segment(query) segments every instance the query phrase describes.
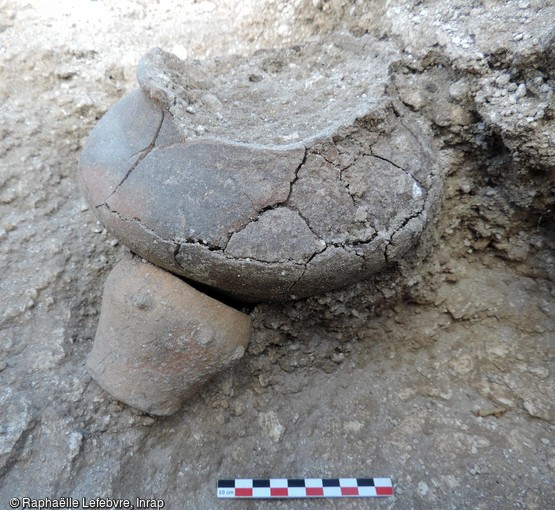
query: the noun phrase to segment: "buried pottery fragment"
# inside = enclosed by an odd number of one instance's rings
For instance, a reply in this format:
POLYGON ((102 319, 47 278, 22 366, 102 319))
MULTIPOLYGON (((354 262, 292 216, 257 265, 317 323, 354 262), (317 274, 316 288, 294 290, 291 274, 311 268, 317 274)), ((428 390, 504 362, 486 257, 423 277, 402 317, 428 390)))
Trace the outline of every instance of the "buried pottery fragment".
MULTIPOLYGON (((87 201, 106 228, 133 252, 150 262, 160 280, 187 285, 174 275, 244 302, 285 301, 308 297, 353 284, 399 261, 414 247, 437 211, 441 193, 441 182, 427 128, 388 93, 388 69, 398 52, 388 43, 342 35, 288 49, 261 51, 247 58, 235 56, 203 61, 183 61, 159 49, 150 50, 139 63, 137 74, 140 88, 121 99, 97 124, 83 148, 79 172, 87 201), (321 72, 320 59, 327 59, 329 66, 321 72)), ((153 349, 179 349, 171 340, 151 341, 137 338, 132 346, 116 328, 115 306, 103 305, 99 331, 88 365, 94 377, 116 397, 151 413, 172 413, 199 385, 177 377, 175 385, 162 367, 156 374, 144 400, 126 395, 135 391, 125 380, 140 377, 134 353, 108 363, 109 352, 132 352, 145 342, 153 349), (157 394, 164 395, 163 385, 168 387, 167 404, 159 404, 157 394)), ((201 357, 197 365, 178 366, 196 381, 205 380, 216 371, 201 357)), ((165 327, 158 318, 148 327, 149 314, 141 317, 145 337, 155 338, 155 329, 165 327)), ((115 293, 108 282, 105 301, 128 291, 123 287, 115 293)), ((142 278, 135 264, 126 263, 133 279, 142 278)), ((152 363, 164 367, 163 355, 151 354, 152 363)), ((211 299, 196 292, 190 303, 211 299)), ((218 370, 232 362, 225 357, 218 370)), ((201 312, 192 305, 186 314, 201 312)), ((195 352, 194 342, 183 347, 195 352)), ((239 344, 231 339, 230 352, 239 344)), ((241 342, 249 335, 242 329, 241 342)), ((117 274, 124 280, 120 265, 117 274)), ((228 314, 239 314, 229 307, 228 314)))
POLYGON ((231 57, 210 61, 183 61, 156 48, 142 58, 137 72, 141 88, 124 97, 102 118, 89 137, 81 158, 81 177, 87 199, 107 229, 134 252, 166 270, 248 302, 292 300, 320 293, 354 283, 398 260, 417 242, 439 201, 440 182, 426 130, 387 95, 388 67, 396 54, 388 44, 338 35, 326 44, 307 43, 302 49, 261 52, 249 58, 231 57), (335 66, 323 76, 317 68, 318 57, 331 59, 335 66), (269 58, 290 61, 291 66, 268 66, 269 58), (248 80, 253 73, 263 78, 255 82, 248 80))
POLYGON ((114 267, 106 282, 100 319, 93 348, 88 359, 88 369, 99 384, 115 398, 151 414, 171 415, 209 379, 242 357, 247 347, 251 331, 251 320, 249 316, 227 306, 196 290, 175 276, 137 257, 127 256, 114 267))

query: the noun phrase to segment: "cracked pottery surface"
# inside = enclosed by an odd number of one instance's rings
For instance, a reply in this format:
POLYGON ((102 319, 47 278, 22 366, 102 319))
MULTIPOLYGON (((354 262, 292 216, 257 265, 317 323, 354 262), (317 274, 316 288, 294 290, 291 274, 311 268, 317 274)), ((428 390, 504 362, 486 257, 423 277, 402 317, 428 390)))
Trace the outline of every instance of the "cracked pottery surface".
POLYGON ((352 284, 399 260, 417 241, 438 207, 441 183, 426 129, 387 93, 389 65, 398 57, 392 46, 367 37, 336 35, 325 38, 323 43, 310 42, 287 49, 259 51, 249 57, 234 56, 203 61, 183 61, 159 49, 150 50, 139 63, 137 75, 141 88, 125 96, 102 118, 90 135, 81 157, 81 177, 86 198, 107 228, 134 252, 165 269, 247 301, 292 300, 352 284), (321 60, 328 60, 324 71, 321 60))

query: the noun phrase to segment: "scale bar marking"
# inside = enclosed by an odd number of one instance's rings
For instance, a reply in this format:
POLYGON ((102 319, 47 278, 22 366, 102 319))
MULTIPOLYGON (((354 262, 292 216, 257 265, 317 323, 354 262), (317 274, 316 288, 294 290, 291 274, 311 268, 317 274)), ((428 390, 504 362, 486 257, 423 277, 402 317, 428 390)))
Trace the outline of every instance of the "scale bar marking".
POLYGON ((385 497, 394 496, 393 486, 390 478, 338 478, 332 479, 316 478, 294 479, 279 479, 223 479, 218 481, 217 488, 217 498, 225 498, 270 499, 277 498, 314 498, 385 497))

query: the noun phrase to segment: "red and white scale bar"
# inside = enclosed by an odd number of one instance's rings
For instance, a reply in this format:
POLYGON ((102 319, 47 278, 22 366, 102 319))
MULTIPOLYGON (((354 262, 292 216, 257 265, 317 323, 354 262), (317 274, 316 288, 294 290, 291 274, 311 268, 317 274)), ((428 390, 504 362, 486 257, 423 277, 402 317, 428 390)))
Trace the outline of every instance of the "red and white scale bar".
POLYGON ((219 480, 217 490, 217 498, 241 498, 262 499, 285 498, 327 498, 362 497, 382 497, 393 496, 393 486, 390 478, 338 478, 334 479, 312 478, 302 479, 241 479, 219 480))

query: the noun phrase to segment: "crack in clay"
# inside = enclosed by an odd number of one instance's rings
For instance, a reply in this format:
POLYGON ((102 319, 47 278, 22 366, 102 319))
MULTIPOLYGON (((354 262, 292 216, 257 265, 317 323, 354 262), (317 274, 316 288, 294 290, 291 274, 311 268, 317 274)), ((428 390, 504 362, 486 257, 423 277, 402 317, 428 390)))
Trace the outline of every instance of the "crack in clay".
POLYGON ((289 200, 291 196, 294 184, 298 179, 298 174, 301 168, 306 161, 307 155, 307 150, 304 146, 304 155, 302 161, 295 170, 293 178, 289 184, 290 187, 288 195, 284 200, 279 200, 271 204, 265 206, 259 209, 257 209, 249 195, 245 191, 241 190, 244 195, 248 198, 256 214, 254 218, 249 218, 249 221, 239 228, 228 233, 225 243, 222 249, 224 253, 233 235, 241 232, 251 224, 259 221, 261 215, 265 212, 269 210, 275 209, 281 205, 286 204, 289 200))
POLYGON ((344 209, 342 211, 336 218, 328 227, 329 230, 331 231, 331 230, 340 219, 344 217, 347 213, 347 211, 348 210, 344 209))
POLYGON ((373 148, 370 148, 370 153, 369 155, 377 159, 384 161, 401 170, 407 175, 414 180, 423 191, 427 193, 427 189, 420 180, 415 177, 411 172, 399 165, 388 159, 373 152, 373 148))
POLYGON ((111 208, 108 204, 104 203, 105 204, 101 204, 96 208, 104 207, 112 214, 118 217, 118 219, 124 222, 131 223, 137 223, 142 230, 163 242, 166 243, 178 244, 177 241, 171 239, 169 240, 164 238, 148 227, 138 218, 129 218, 123 215, 118 211, 111 208))
MULTIPOLYGON (((151 235, 161 242, 174 245, 173 256, 175 264, 182 269, 186 269, 181 265, 177 259, 179 253, 184 244, 201 247, 209 251, 218 252, 223 257, 229 260, 253 260, 259 263, 272 266, 283 264, 283 262, 271 262, 259 260, 254 257, 233 257, 225 253, 222 248, 213 246, 192 238, 170 239, 164 238, 148 227, 138 218, 129 218, 124 216, 116 210, 112 209, 108 204, 100 204, 104 207, 112 214, 116 216, 122 221, 130 223, 136 223, 142 230, 151 235)), ((301 262, 290 259, 286 261, 300 266, 305 266, 307 262, 301 262)), ((310 258, 314 258, 312 257, 321 252, 315 252, 310 258)))
MULTIPOLYGON (((351 250, 348 248, 353 248, 357 246, 368 244, 375 240, 379 236, 378 232, 375 232, 373 236, 369 240, 363 241, 355 241, 349 244, 343 243, 331 242, 333 243, 327 243, 323 250, 319 252, 316 252, 305 262, 303 272, 296 281, 292 283, 286 292, 290 293, 295 286, 298 285, 305 275, 309 265, 316 256, 316 255, 323 254, 330 247, 340 248, 349 253, 353 253, 357 256, 361 258, 365 261, 367 260, 365 255, 359 253, 355 250, 351 250)), ((385 256, 386 247, 383 251, 385 256)))
POLYGON ((363 245, 371 243, 377 237, 379 233, 374 229, 374 233, 370 239, 366 240, 355 240, 349 243, 330 243, 331 246, 343 248, 347 250, 348 247, 354 247, 363 245))
MULTIPOLYGON (((272 206, 268 206, 265 210, 275 209, 281 205, 283 207, 296 212, 305 223, 307 227, 318 240, 322 246, 321 251, 315 250, 309 257, 306 262, 300 262, 290 258, 288 258, 286 262, 291 262, 300 265, 305 265, 316 255, 326 250, 328 246, 328 243, 315 233, 310 226, 307 221, 299 211, 289 204, 285 205, 281 202, 272 206)), ((227 258, 233 260, 248 260, 252 259, 262 263, 280 264, 284 262, 272 262, 262 261, 253 257, 235 257, 227 254, 226 250, 227 248, 227 244, 223 251, 223 255, 227 258)), ((260 218, 260 214, 256 219, 250 222, 244 228, 250 224, 258 222, 260 218)), ((242 231, 243 229, 232 234, 233 235, 242 231)))
POLYGON ((329 159, 324 155, 320 153, 315 153, 313 154, 317 155, 322 158, 326 162, 332 166, 336 169, 338 169, 338 165, 334 162, 329 159))
MULTIPOLYGON (((357 161, 359 157, 356 157, 354 161, 349 165, 342 168, 341 166, 328 159, 323 155, 319 154, 320 157, 325 161, 332 165, 336 172, 339 177, 339 181, 347 191, 347 193, 353 202, 353 206, 357 206, 355 198, 351 191, 350 187, 351 183, 345 181, 342 173, 352 167, 357 161)), ((334 142, 333 146, 338 153, 340 153, 336 146, 334 142)), ((332 226, 336 223, 334 222, 332 226)))
MULTIPOLYGON (((340 170, 339 179, 340 183, 343 185, 352 201, 353 206, 357 206, 360 204, 358 204, 355 196, 352 192, 350 188, 351 183, 344 180, 343 174, 343 170, 340 170)), ((351 164, 343 169, 346 170, 352 166, 351 164)))
POLYGON ((411 135, 416 141, 420 147, 420 140, 408 126, 403 123, 402 115, 397 118, 402 127, 404 127, 411 135))
MULTIPOLYGON (((346 181, 344 177, 344 172, 353 166, 358 160, 359 156, 357 155, 352 163, 341 168, 336 165, 333 166, 338 170, 339 178, 340 183, 343 185, 352 201, 354 207, 358 205, 355 196, 350 189, 350 182, 346 181)), ((335 145, 334 143, 334 147, 336 147, 335 145)))
MULTIPOLYGON (((362 157, 372 157, 382 160, 403 171, 409 177, 416 182, 420 189, 427 191, 418 180, 407 170, 384 157, 374 154, 371 147, 370 152, 360 151, 349 165, 342 167, 319 152, 309 151, 306 152, 304 162, 310 153, 319 156, 336 170, 339 180, 347 191, 351 199, 354 206, 360 205, 360 197, 356 197, 352 192, 350 188, 350 183, 344 177, 344 172, 353 166, 362 157)), ((325 241, 313 230, 308 219, 304 217, 300 211, 290 204, 286 205, 296 211, 305 222, 310 230, 315 235, 322 241, 326 243, 324 250, 329 246, 340 247, 346 249, 347 246, 355 246, 372 242, 377 237, 378 233, 372 226, 374 233, 370 239, 356 239, 349 244, 342 242, 325 241)), ((425 208, 423 204, 421 210, 417 212, 416 216, 412 216, 405 220, 402 225, 391 234, 390 239, 414 217, 419 216, 425 208)), ((330 229, 348 212, 344 210, 328 227, 330 229)), ((332 146, 337 150, 336 144, 332 142, 332 146)), ((297 171, 302 167, 302 163, 297 171)), ((296 182, 297 177, 292 183, 296 182)))
MULTIPOLYGON (((350 164, 343 167, 335 162, 327 158, 324 154, 318 153, 314 153, 323 159, 335 169, 339 177, 339 181, 343 186, 347 190, 348 194, 352 201, 354 206, 358 205, 357 204, 353 195, 350 190, 350 184, 344 180, 343 172, 348 169, 355 164, 358 159, 358 157, 350 164)), ((335 150, 340 154, 336 144, 332 141, 331 144, 335 150)))
MULTIPOLYGON (((327 242, 323 239, 314 231, 309 222, 298 209, 291 204, 287 203, 284 206, 284 207, 296 212, 299 216, 305 223, 312 234, 322 243, 324 243, 327 247, 327 242)), ((315 252, 318 253, 320 252, 315 252)))
POLYGON ((279 202, 265 206, 260 209, 256 209, 253 202, 251 200, 251 206, 252 204, 255 213, 254 217, 249 217, 248 221, 243 225, 237 229, 227 233, 227 236, 225 240, 221 249, 224 253, 226 251, 230 241, 232 237, 236 234, 240 233, 246 229, 250 225, 259 221, 262 214, 267 211, 277 208, 282 202, 279 202))
POLYGON ((290 285, 288 289, 287 288, 287 293, 291 293, 292 289, 300 282, 306 273, 308 266, 312 260, 316 257, 316 255, 323 253, 328 249, 328 246, 325 246, 323 250, 320 252, 315 253, 310 256, 308 260, 304 263, 304 267, 302 272, 298 279, 290 285))
MULTIPOLYGON (((173 261, 180 269, 186 270, 179 262, 177 258, 184 244, 195 245, 210 251, 220 252, 219 255, 228 260, 239 261, 248 261, 252 260, 257 263, 273 267, 281 265, 285 262, 271 262, 263 261, 253 257, 233 257, 225 253, 224 249, 207 244, 192 238, 176 239, 168 239, 164 238, 148 227, 138 218, 127 218, 107 204, 101 204, 97 207, 104 206, 112 214, 116 215, 121 221, 136 223, 141 229, 161 242, 174 245, 173 252, 173 261)), ((286 262, 294 265, 303 267, 301 275, 290 286, 287 291, 289 293, 302 281, 308 269, 309 265, 316 256, 323 253, 330 247, 340 248, 347 252, 352 253, 366 261, 366 256, 357 252, 356 249, 348 249, 368 244, 375 240, 379 236, 379 232, 375 232, 371 239, 355 241, 348 244, 335 242, 329 243, 325 242, 317 235, 318 239, 324 243, 322 250, 314 252, 305 262, 301 262, 289 259, 286 262)), ((382 251, 387 264, 391 263, 388 254, 388 250, 393 242, 393 237, 401 231, 411 220, 419 217, 425 211, 425 201, 423 201, 423 205, 417 213, 405 219, 402 225, 392 233, 386 241, 385 247, 382 251)), ((310 230, 314 233, 310 228, 305 218, 297 211, 296 211, 305 222, 310 230)), ((288 208, 295 210, 293 207, 287 206, 288 208)))
MULTIPOLYGON (((254 257, 236 257, 229 255, 225 253, 220 254, 228 260, 239 261, 243 261, 247 262, 254 261, 258 263, 270 266, 280 266, 288 263, 304 267, 306 263, 297 261, 292 259, 288 259, 284 261, 278 261, 276 262, 260 260, 254 257)), ((311 257, 316 254, 315 252, 311 257)))
POLYGON ((165 117, 165 112, 161 110, 161 119, 154 134, 153 138, 149 145, 139 151, 130 157, 134 157, 136 154, 140 154, 138 158, 128 170, 123 178, 116 186, 112 192, 104 199, 103 203, 99 204, 95 206, 97 208, 101 206, 106 205, 108 200, 113 196, 124 183, 141 162, 142 162, 155 147, 156 142, 160 134, 165 117))
POLYGON ((389 247, 393 244, 393 237, 397 234, 401 232, 408 224, 412 220, 420 217, 424 212, 426 207, 425 206, 426 202, 424 199, 419 211, 404 220, 402 225, 396 229, 386 241, 386 245, 384 251, 384 255, 387 263, 390 263, 388 255, 388 251, 389 247))
POLYGON ((303 158, 301 162, 298 166, 295 171, 294 176, 290 183, 290 187, 288 195, 286 199, 282 202, 280 203, 284 204, 288 203, 291 198, 294 184, 298 181, 300 169, 305 165, 309 152, 305 146, 304 148, 304 153, 303 158))
POLYGON ((252 199, 235 178, 231 175, 227 175, 227 178, 233 182, 237 187, 242 194, 246 197, 251 205, 253 210, 257 213, 261 212, 256 208, 256 207, 252 199))

